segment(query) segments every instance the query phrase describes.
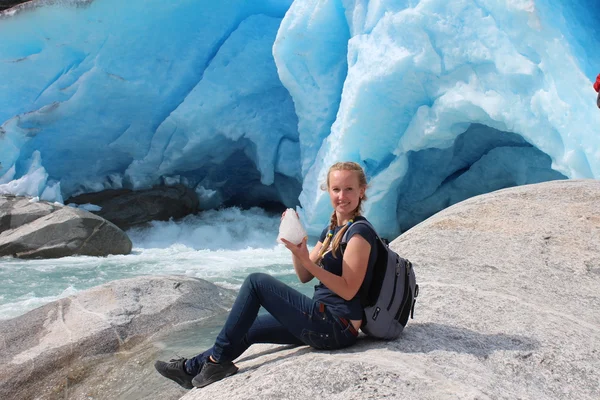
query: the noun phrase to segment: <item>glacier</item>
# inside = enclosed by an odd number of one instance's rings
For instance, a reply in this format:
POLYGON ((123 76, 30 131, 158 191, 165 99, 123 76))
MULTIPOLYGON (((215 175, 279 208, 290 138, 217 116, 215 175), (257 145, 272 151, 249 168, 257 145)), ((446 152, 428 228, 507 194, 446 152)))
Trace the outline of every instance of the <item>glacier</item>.
POLYGON ((340 160, 354 160, 365 167, 370 183, 365 213, 384 237, 394 237, 438 211, 468 197, 511 186, 565 178, 600 178, 600 116, 592 83, 600 69, 600 4, 595 0, 227 0, 216 2, 135 0, 34 1, 0 13, 0 193, 22 194, 65 203, 72 195, 112 188, 145 188, 160 184, 184 183, 195 190, 206 210, 223 206, 297 207, 308 232, 315 235, 330 215, 328 196, 320 188, 330 164, 340 160))

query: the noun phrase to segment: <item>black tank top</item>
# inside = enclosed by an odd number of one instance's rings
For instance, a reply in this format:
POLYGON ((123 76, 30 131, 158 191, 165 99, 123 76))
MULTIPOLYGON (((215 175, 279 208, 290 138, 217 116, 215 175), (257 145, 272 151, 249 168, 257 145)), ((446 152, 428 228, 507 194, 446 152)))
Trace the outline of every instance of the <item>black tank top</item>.
MULTIPOLYGON (((315 287, 313 299, 326 305, 333 315, 353 320, 361 320, 363 317, 363 309, 359 298, 360 289, 354 297, 350 300, 345 300, 326 287, 323 283, 319 282, 315 287)), ((365 239, 371 246, 366 275, 361 287, 364 285, 370 285, 373 275, 373 269, 377 256, 376 235, 370 228, 363 224, 352 224, 348 229, 348 241, 355 235, 359 235, 365 239)), ((342 276, 342 261, 343 257, 340 248, 338 248, 335 259, 330 251, 326 253, 320 263, 324 269, 338 276, 342 276)), ((326 227, 318 240, 323 243, 330 227, 326 227)), ((343 226, 335 227, 333 238, 343 226)), ((361 216, 355 218, 355 221, 366 219, 361 216)))

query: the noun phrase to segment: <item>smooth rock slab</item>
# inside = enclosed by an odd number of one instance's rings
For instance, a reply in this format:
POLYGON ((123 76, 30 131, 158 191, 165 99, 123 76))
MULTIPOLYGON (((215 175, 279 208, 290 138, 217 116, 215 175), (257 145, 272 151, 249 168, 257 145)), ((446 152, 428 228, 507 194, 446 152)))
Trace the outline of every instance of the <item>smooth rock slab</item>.
POLYGON ((155 334, 172 329, 182 324, 210 317, 225 311, 233 303, 234 293, 202 280, 183 276, 165 276, 161 277, 142 277, 112 282, 48 304, 11 320, 3 321, 0 327, 0 399, 63 399, 88 398, 86 393, 103 393, 95 386, 106 385, 111 372, 120 368, 130 357, 143 352, 148 339, 155 334))
POLYGON ((289 399, 431 399, 549 399, 598 400, 600 392, 600 227, 600 181, 570 181, 549 182, 507 189, 468 199, 433 216, 397 238, 390 246, 413 262, 420 288, 415 314, 400 339, 390 342, 378 342, 363 338, 357 346, 335 352, 315 351, 307 347, 254 346, 238 360, 239 374, 201 389, 192 389, 182 400, 289 399))

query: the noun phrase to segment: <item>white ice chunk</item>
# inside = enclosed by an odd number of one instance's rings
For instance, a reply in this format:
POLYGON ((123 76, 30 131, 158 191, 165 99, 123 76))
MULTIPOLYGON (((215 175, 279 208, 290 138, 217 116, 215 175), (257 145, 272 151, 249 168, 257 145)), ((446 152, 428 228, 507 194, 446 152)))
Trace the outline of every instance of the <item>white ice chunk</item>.
POLYGON ((34 151, 30 160, 28 160, 29 164, 28 172, 20 178, 16 179, 4 184, 0 184, 0 194, 12 194, 20 196, 39 197, 46 185, 48 175, 42 164, 40 152, 36 150, 34 151))
POLYGON ((13 180, 16 172, 15 166, 13 165, 4 175, 0 176, 0 185, 4 185, 13 180))
POLYGON ((279 229, 279 234, 277 238, 277 241, 281 242, 281 238, 285 239, 295 244, 300 244, 307 234, 299 219, 297 214, 294 209, 288 208, 285 213, 281 221, 279 229))
POLYGON ((44 189, 40 197, 44 200, 51 202, 55 202, 61 204, 64 202, 61 192, 60 182, 56 182, 52 183, 47 183, 47 185, 44 189))
POLYGON ((82 204, 77 207, 78 208, 88 211, 92 212, 95 211, 101 211, 102 207, 100 206, 89 203, 84 203, 86 204, 82 204))

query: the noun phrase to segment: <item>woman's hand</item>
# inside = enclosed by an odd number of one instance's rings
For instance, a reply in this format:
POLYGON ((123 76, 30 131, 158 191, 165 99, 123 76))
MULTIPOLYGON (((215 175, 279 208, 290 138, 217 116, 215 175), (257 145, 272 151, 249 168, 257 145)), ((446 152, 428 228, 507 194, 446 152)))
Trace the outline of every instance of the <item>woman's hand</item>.
POLYGON ((306 283, 312 280, 314 276, 307 268, 305 265, 309 265, 311 264, 318 268, 314 262, 318 259, 318 255, 323 243, 319 241, 309 254, 307 247, 307 242, 308 238, 304 237, 300 244, 295 244, 283 238, 280 238, 281 242, 292 252, 292 259, 295 271, 301 283, 306 283))
POLYGON ((290 250, 294 256, 298 258, 301 261, 310 260, 309 252, 307 246, 307 237, 304 237, 302 241, 297 245, 283 238, 280 238, 286 248, 290 250))

